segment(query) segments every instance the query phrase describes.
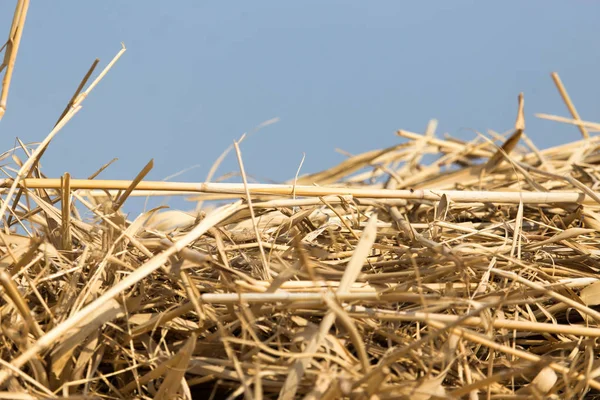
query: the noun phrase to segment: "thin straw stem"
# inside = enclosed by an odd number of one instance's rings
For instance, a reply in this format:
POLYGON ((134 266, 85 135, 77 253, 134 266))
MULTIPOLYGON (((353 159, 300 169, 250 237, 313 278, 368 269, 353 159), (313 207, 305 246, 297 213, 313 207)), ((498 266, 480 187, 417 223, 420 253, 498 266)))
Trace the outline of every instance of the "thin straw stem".
MULTIPOLYGON (((554 81, 561 96, 573 118, 573 119, 577 120, 581 120, 581 119, 562 82, 557 72, 552 72, 551 76, 554 81)), ((589 139, 589 134, 586 128, 582 125, 577 125, 584 139, 589 139)))
POLYGON ((0 121, 5 114, 7 103, 9 90, 11 82, 17 55, 19 49, 28 9, 29 5, 29 0, 19 0, 16 7, 6 49, 5 59, 0 67, 0 71, 6 66, 6 71, 2 83, 2 88, 0 92, 0 121))
MULTIPOLYGON (((344 187, 324 187, 300 185, 256 184, 247 184, 248 191, 254 195, 293 196, 294 190, 297 196, 351 196, 357 198, 371 198, 439 201, 445 194, 451 202, 490 202, 512 204, 517 204, 521 201, 525 204, 542 204, 565 203, 590 204, 597 203, 594 199, 580 192, 564 192, 556 191, 552 192, 508 191, 477 191, 412 189, 406 190, 397 190, 344 187)), ((176 191, 192 193, 215 193, 245 195, 245 184, 231 183, 198 183, 145 181, 138 184, 134 190, 165 192, 176 191)), ((131 180, 97 180, 71 179, 71 190, 89 189, 112 190, 125 190, 131 186, 131 180)), ((49 189, 61 189, 60 179, 27 178, 20 181, 23 186, 32 189, 44 188, 49 189)), ((0 187, 10 187, 13 182, 12 178, 0 181, 0 187)))

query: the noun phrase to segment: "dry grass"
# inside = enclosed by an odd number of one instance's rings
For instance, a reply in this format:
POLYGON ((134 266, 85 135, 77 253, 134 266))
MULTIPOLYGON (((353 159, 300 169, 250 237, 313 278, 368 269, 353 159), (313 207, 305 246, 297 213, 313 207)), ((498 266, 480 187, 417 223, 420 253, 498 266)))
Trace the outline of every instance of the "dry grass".
MULTIPOLYGON (((143 181, 151 162, 131 182, 75 178, 47 179, 38 165, 49 142, 81 107, 85 98, 125 50, 87 87, 97 61, 86 75, 52 132, 34 149, 21 145, 22 162, 14 150, 6 153, 2 189, 0 245, 0 399, 67 398, 71 399, 188 398, 228 398, 391 399, 493 398, 500 399, 600 397, 600 366, 596 341, 600 334, 600 284, 598 280, 600 245, 600 139, 588 135, 600 125, 581 120, 558 75, 552 75, 573 119, 542 115, 580 129, 583 140, 539 151, 525 134, 524 103, 520 95, 515 130, 506 136, 492 132, 469 142, 435 136, 436 121, 431 121, 424 135, 400 130, 397 135, 408 140, 394 147, 352 156, 338 166, 279 185, 247 184, 239 143, 234 144, 243 183, 172 183, 143 181), (154 209, 129 220, 120 209, 129 196, 187 194, 202 207, 196 212, 154 209), (207 200, 219 200, 222 205, 215 209, 207 200)), ((6 65, 12 69, 29 1, 20 0, 6 50, 6 65)), ((11 69, 5 74, 0 113, 5 109, 11 69)))

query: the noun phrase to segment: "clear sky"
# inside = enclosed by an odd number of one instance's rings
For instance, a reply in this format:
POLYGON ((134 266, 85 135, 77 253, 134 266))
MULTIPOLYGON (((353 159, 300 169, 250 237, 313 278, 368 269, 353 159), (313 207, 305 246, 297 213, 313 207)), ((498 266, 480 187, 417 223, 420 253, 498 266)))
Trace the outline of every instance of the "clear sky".
MULTIPOLYGON (((83 109, 56 138, 41 162, 47 174, 56 178, 66 171, 82 179, 116 156, 120 161, 101 175, 105 178, 130 179, 153 157, 156 164, 148 179, 159 180, 190 167, 199 166, 174 179, 185 181, 203 181, 214 160, 232 141, 261 122, 278 116, 281 121, 250 137, 242 146, 247 172, 262 181, 291 179, 306 152, 303 172, 313 172, 333 165, 344 158, 333 150, 339 147, 354 154, 400 142, 393 132, 399 128, 422 132, 431 117, 439 120, 438 134, 448 133, 466 139, 474 137, 471 129, 504 131, 513 128, 519 91, 525 94, 527 132, 542 148, 580 138, 576 127, 535 119, 532 114, 540 112, 569 115, 548 74, 558 71, 583 119, 600 121, 600 1, 515 1, 503 2, 451 1, 126 1, 106 0, 102 1, 32 1, 18 58, 6 115, 0 124, 2 150, 12 147, 16 136, 28 142, 44 139, 93 60, 99 56, 102 69, 118 51, 122 40, 129 50, 85 102, 83 109)), ((6 37, 16 1, 0 1, 0 35, 6 37)), ((237 171, 237 164, 232 153, 219 172, 237 171)))

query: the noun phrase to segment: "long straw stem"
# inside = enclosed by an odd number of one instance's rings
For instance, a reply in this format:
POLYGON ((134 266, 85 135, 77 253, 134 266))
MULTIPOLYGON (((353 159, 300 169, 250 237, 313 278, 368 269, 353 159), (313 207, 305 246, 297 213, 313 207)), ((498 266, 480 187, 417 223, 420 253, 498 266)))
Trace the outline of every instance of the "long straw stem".
MULTIPOLYGON (((330 196, 351 196, 357 198, 371 198, 439 201, 444 194, 452 202, 484 202, 515 204, 519 203, 530 204, 573 203, 591 205, 597 203, 594 199, 580 192, 568 192, 490 191, 434 190, 422 189, 410 190, 394 190, 348 187, 318 186, 274 184, 247 184, 247 190, 253 195, 287 196, 291 197, 295 191, 297 197, 330 196)), ((173 191, 193 193, 211 193, 245 195, 245 185, 240 183, 200 183, 148 181, 138 183, 134 190, 169 192, 173 191)), ((125 190, 131 186, 131 180, 97 180, 71 179, 71 190, 125 190)), ((32 189, 61 189, 60 179, 27 178, 20 181, 23 186, 32 189)), ((10 187, 13 182, 10 178, 0 181, 0 187, 10 187)))

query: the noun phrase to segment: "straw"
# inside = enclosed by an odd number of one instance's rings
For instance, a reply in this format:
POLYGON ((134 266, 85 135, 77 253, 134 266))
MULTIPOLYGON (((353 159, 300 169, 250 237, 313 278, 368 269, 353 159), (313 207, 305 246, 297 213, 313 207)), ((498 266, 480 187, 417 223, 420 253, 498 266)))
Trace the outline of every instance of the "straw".
MULTIPOLYGON (((527 134, 523 93, 514 104, 517 118, 507 122, 507 132, 477 133, 469 140, 436 135, 437 121, 431 119, 423 133, 397 131, 398 143, 383 149, 364 141, 371 150, 347 156, 341 163, 302 175, 304 165, 289 171, 289 181, 257 184, 243 161, 239 140, 218 157, 204 182, 147 181, 152 161, 130 180, 114 180, 116 164, 110 161, 85 180, 76 167, 61 176, 45 176, 42 167, 48 146, 124 52, 124 46, 101 73, 93 78, 97 59, 83 77, 72 77, 76 89, 50 133, 38 144, 22 143, 2 156, 0 258, 0 399, 62 398, 66 399, 193 398, 316 399, 557 398, 592 398, 600 396, 597 340, 600 336, 600 138, 589 136, 600 124, 581 120, 557 73, 552 76, 573 119, 542 114, 542 118, 578 126, 584 139, 540 149, 527 134), (173 211, 166 206, 125 214, 132 196, 187 196, 189 208, 173 211), (217 170, 230 150, 235 150, 239 170, 217 176, 217 170)), ((5 104, 28 2, 19 0, 5 52, 2 100, 5 104)))

